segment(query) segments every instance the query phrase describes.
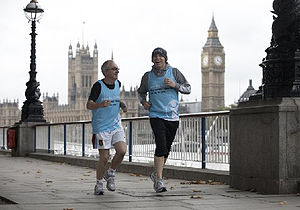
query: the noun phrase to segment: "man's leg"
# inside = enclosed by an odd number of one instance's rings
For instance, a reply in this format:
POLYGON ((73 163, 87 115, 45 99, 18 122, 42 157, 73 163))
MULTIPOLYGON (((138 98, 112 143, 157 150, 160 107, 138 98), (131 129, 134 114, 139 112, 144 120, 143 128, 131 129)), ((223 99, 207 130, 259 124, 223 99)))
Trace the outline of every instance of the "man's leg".
POLYGON ((107 149, 100 149, 99 152, 99 158, 96 169, 96 177, 97 181, 95 186, 94 193, 97 195, 103 195, 104 193, 103 188, 103 184, 104 180, 103 177, 105 170, 105 168, 109 158, 109 150, 107 149))
POLYGON ((111 169, 116 170, 116 169, 121 163, 126 153, 127 147, 125 142, 121 141, 118 142, 114 144, 114 149, 115 147, 116 152, 112 160, 111 165, 111 169))
POLYGON ((116 187, 115 186, 115 171, 117 168, 121 163, 126 153, 126 143, 122 141, 121 141, 114 143, 114 147, 116 151, 116 152, 112 160, 110 168, 107 170, 104 176, 104 178, 107 182, 107 184, 106 186, 109 191, 115 191, 116 187))
POLYGON ((109 157, 109 150, 107 149, 100 149, 99 152, 99 159, 97 164, 97 168, 96 172, 97 180, 101 180, 102 179, 105 172, 106 165, 108 161, 109 157))

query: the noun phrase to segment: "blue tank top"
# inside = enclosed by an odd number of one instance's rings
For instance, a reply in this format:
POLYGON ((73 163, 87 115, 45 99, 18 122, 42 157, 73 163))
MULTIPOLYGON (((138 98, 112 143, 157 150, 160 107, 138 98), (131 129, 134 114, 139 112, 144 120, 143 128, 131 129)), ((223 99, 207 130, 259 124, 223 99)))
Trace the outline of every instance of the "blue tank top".
POLYGON ((105 100, 110 100, 111 102, 109 106, 108 107, 104 107, 93 110, 92 111, 92 125, 93 133, 95 134, 101 132, 111 131, 116 129, 117 128, 121 128, 121 119, 119 111, 120 107, 120 90, 119 83, 116 79, 115 83, 115 87, 114 89, 110 89, 100 80, 98 80, 101 86, 101 92, 96 102, 99 103, 103 102, 105 100))
POLYGON ((161 77, 156 76, 153 71, 153 70, 149 72, 148 77, 149 100, 151 104, 151 106, 149 110, 149 117, 152 118, 160 118, 162 119, 175 121, 179 120, 178 103, 178 93, 175 89, 165 85, 163 81, 167 78, 169 78, 176 82, 175 78, 173 74, 172 67, 170 66, 166 71, 165 75, 161 77))

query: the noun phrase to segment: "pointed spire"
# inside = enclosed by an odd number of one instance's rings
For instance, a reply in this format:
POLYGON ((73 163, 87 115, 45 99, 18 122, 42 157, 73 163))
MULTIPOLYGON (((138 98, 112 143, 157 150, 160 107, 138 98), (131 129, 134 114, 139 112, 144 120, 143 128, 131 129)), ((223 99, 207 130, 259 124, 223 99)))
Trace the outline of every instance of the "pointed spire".
POLYGON ((114 60, 113 51, 112 49, 111 60, 114 60))
POLYGON ((84 49, 84 33, 85 25, 85 21, 83 21, 82 32, 82 45, 84 49))
POLYGON ((86 49, 86 54, 89 55, 90 55, 89 48, 89 46, 87 42, 86 48, 85 51, 86 49))
POLYGON ((71 42, 70 42, 68 54, 69 58, 72 58, 73 56, 73 54, 71 42))
POLYGON ((252 85, 252 79, 249 80, 249 85, 247 89, 247 91, 251 90, 255 90, 254 89, 252 85))
POLYGON ((218 30, 215 23, 214 16, 213 14, 211 24, 208 31, 211 32, 209 31, 213 31, 218 32, 218 30))
POLYGON ((204 47, 210 47, 219 48, 223 48, 223 47, 219 40, 218 34, 218 30, 215 23, 214 16, 213 14, 212 19, 208 32, 208 37, 204 47))
POLYGON ((96 41, 95 41, 93 55, 93 57, 98 57, 98 53, 96 41))

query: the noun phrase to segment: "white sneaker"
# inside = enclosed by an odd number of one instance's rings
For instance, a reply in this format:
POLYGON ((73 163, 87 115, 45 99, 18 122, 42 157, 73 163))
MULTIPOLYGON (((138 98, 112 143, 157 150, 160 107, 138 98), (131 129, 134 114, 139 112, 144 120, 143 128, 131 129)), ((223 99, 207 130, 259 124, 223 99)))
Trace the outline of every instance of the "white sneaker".
POLYGON ((104 194, 103 187, 103 182, 97 182, 96 186, 95 184, 94 193, 96 195, 103 195, 104 194))
POLYGON ((167 190, 164 183, 163 179, 161 179, 157 180, 154 184, 154 190, 158 193, 167 191, 167 190))
POLYGON ((152 172, 150 175, 151 180, 155 183, 157 178, 157 176, 156 172, 152 172))
POLYGON ((109 191, 115 191, 116 187, 115 186, 115 171, 111 169, 108 169, 105 174, 104 177, 104 178, 107 182, 106 187, 109 191))

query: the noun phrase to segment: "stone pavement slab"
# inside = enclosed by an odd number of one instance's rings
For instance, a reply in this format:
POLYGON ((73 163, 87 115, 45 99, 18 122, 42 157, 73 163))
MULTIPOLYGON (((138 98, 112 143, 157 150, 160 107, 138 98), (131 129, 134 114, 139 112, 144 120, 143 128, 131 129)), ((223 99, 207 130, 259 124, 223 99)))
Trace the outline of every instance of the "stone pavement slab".
POLYGON ((102 196, 97 196, 93 194, 93 190, 95 183, 95 170, 87 167, 74 166, 62 163, 50 162, 37 159, 18 157, 0 156, 0 210, 4 209, 13 210, 17 209, 36 210, 75 210, 80 209, 84 210, 103 209, 121 209, 142 210, 163 209, 170 210, 203 209, 207 210, 214 209, 227 210, 244 209, 252 209, 263 210, 270 209, 274 210, 278 209, 283 210, 300 210, 300 196, 295 194, 289 195, 263 195, 252 192, 245 192, 233 189, 227 185, 223 185, 219 183, 205 184, 191 184, 188 181, 175 179, 167 179, 166 182, 168 192, 158 194, 153 191, 153 184, 149 177, 143 176, 134 173, 117 173, 116 178, 117 191, 111 193, 105 189, 105 194, 102 196), (8 200, 16 204, 7 204, 8 200))

